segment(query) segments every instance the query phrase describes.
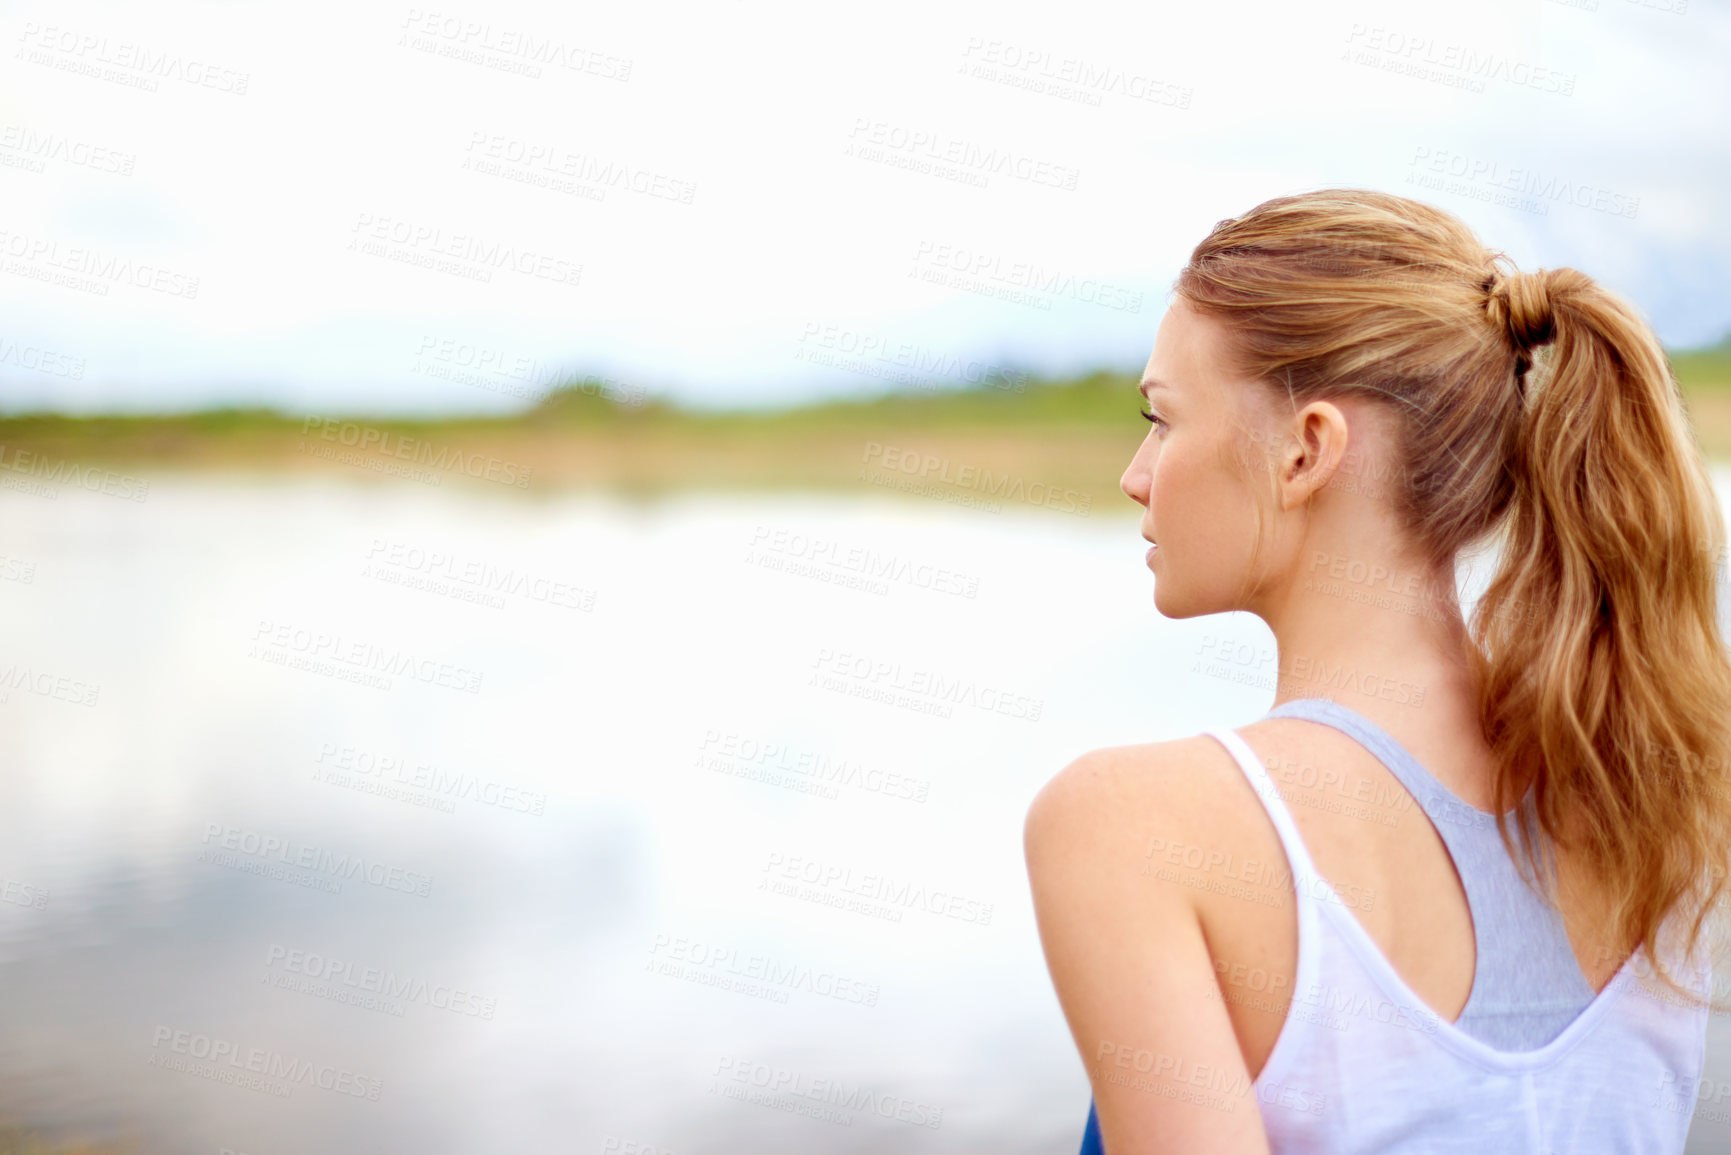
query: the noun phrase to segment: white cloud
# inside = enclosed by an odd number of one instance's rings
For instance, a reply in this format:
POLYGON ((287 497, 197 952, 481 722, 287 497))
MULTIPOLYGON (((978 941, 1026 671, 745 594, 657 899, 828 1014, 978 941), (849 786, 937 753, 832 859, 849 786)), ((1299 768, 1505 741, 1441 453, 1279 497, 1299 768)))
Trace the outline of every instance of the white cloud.
POLYGON ((1521 4, 1168 5, 1086 10, 724 3, 575 13, 556 4, 386 5, 33 5, 0 18, 15 53, 0 81, 4 271, 0 273, 0 403, 7 407, 164 407, 224 400, 317 410, 515 407, 522 393, 439 379, 471 358, 481 386, 545 380, 554 367, 579 367, 712 405, 873 388, 921 367, 1136 365, 1146 353, 1170 279, 1209 226, 1272 195, 1331 184, 1379 186, 1451 208, 1525 267, 1575 264, 1634 297, 1676 345, 1716 338, 1731 322, 1723 278, 1731 232, 1719 208, 1728 175, 1731 12, 1681 0, 1528 0, 1521 4), (1593 189, 1633 218, 1554 201, 1507 208, 1481 199, 1518 173, 1593 189), (1010 300, 1018 267, 1041 269, 1069 290, 1010 300), (1412 183, 1421 161, 1474 174, 1445 190, 1412 183), (81 367, 81 379, 23 364, 27 350, 47 351, 81 367), (967 182, 991 156, 1015 167, 967 182), (72 269, 82 285, 43 283, 72 269), (490 263, 507 251, 527 272, 490 263))

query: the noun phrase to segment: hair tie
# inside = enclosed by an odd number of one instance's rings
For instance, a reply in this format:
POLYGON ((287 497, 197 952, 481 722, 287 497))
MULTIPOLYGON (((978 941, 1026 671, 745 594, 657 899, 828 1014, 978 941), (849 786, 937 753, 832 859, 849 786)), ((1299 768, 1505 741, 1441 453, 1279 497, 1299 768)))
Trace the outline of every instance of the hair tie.
POLYGON ((1533 363, 1532 351, 1553 339, 1555 330, 1554 317, 1545 270, 1531 275, 1515 270, 1506 275, 1494 264, 1482 284, 1486 294, 1486 309, 1492 324, 1502 330, 1516 354, 1516 385, 1524 394, 1524 376, 1533 363))

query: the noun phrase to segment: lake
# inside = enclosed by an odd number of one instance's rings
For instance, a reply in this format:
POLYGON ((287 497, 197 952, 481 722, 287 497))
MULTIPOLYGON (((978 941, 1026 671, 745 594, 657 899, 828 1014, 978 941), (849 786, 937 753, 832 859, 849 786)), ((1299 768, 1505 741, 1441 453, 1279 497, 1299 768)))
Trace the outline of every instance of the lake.
MULTIPOLYGON (((1089 515, 1009 502, 699 495, 652 502, 427 486, 194 477, 155 479, 144 494, 0 490, 0 758, 0 1112, 55 1137, 136 1141, 142 1151, 231 1153, 565 1151, 636 1153, 1071 1152, 1079 1142, 1090 1090, 1046 977, 1027 895, 1020 836, 1027 802, 1052 774, 1084 750, 1249 723, 1272 701, 1267 630, 1246 614, 1167 622, 1154 611, 1132 505, 1119 494, 1095 494, 1089 515), (1196 673, 1200 657, 1230 653, 1253 659, 1196 673)), ((1690 1151, 1721 1150, 1731 1106, 1701 1105, 1690 1151)), ((1712 1073, 1731 1075, 1731 1036, 1715 1021, 1712 1073)))

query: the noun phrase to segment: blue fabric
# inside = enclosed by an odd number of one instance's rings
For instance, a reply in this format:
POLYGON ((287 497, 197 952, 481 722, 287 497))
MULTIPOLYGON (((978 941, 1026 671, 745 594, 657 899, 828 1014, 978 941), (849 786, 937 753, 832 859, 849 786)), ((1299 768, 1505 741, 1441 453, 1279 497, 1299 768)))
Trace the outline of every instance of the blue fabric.
POLYGON ((1104 1155, 1095 1106, 1091 1098, 1090 1108, 1079 1155, 1104 1155))

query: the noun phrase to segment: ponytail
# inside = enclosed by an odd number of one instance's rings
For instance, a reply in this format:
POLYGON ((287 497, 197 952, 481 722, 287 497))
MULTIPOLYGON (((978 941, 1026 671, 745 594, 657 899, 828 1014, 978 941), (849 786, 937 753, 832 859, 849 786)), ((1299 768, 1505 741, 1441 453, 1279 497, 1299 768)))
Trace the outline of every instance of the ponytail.
MULTIPOLYGON (((1669 917, 1681 918, 1679 946, 1691 954, 1726 893, 1731 837, 1731 667, 1718 623, 1715 562, 1725 545, 1725 527, 1669 365, 1653 333, 1629 305, 1576 269, 1558 268, 1527 275, 1494 269, 1485 282, 1487 313, 1509 337, 1522 409, 1509 470, 1514 487, 1499 566, 1471 621, 1482 725, 1496 758, 1494 806, 1505 845, 1514 853, 1503 815, 1532 788, 1538 824, 1585 865, 1611 902, 1604 931, 1620 953, 1641 946, 1663 981, 1677 991, 1658 938, 1669 917)), ((1539 865, 1527 809, 1516 816, 1534 873, 1539 865)))

